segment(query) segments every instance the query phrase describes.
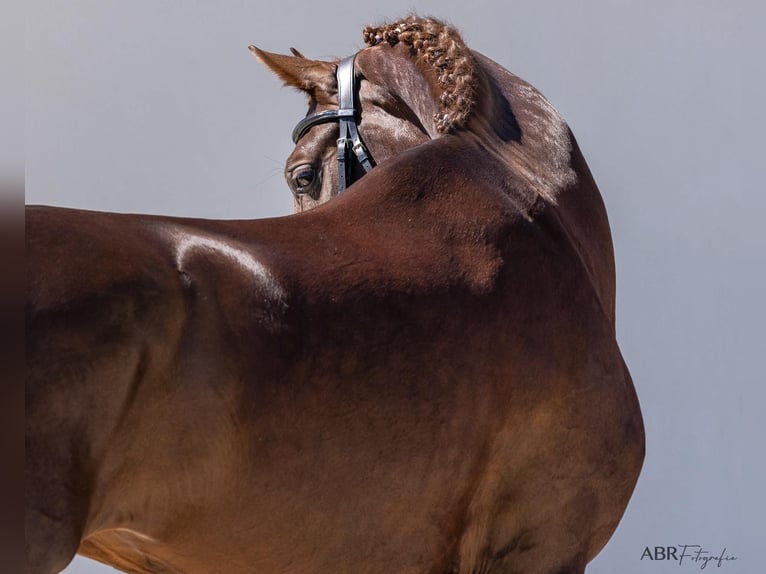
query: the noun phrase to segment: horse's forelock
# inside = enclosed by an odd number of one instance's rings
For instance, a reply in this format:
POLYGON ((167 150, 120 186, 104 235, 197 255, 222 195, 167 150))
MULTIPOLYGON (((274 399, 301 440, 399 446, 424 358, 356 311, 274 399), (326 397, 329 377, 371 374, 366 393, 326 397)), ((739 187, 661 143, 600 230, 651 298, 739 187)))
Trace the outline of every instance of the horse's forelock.
POLYGON ((434 71, 440 89, 439 100, 439 112, 434 118, 437 130, 441 133, 448 133, 464 127, 476 104, 478 84, 476 64, 474 57, 455 28, 434 19, 411 16, 406 19, 378 27, 368 26, 363 30, 364 40, 370 47, 385 41, 392 46, 401 43, 408 46, 418 65, 434 71))

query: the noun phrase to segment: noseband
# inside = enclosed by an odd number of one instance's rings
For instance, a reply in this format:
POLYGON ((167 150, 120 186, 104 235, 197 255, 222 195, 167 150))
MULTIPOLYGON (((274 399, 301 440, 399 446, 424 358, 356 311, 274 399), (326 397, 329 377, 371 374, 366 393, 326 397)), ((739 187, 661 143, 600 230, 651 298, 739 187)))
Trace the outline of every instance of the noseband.
POLYGON ((338 194, 342 193, 352 183, 351 170, 351 151, 367 173, 374 167, 369 153, 361 139, 357 128, 356 121, 354 61, 355 56, 351 56, 342 60, 338 65, 336 75, 337 80, 339 109, 324 111, 307 116, 300 121, 293 130, 292 137, 294 144, 312 127, 319 124, 338 121, 340 133, 337 142, 337 154, 339 183, 338 194))

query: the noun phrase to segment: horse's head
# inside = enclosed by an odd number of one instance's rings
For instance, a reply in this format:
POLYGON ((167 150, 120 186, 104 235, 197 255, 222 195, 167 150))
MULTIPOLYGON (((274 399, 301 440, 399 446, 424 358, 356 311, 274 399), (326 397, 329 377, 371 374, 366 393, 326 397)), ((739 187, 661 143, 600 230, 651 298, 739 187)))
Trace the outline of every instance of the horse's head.
MULTIPOLYGON (((404 150, 463 127, 474 106, 479 87, 474 56, 453 28, 434 20, 412 17, 384 27, 367 27, 363 34, 369 47, 357 53, 353 61, 353 80, 348 87, 340 86, 353 96, 354 123, 372 165, 378 165, 404 150)), ((306 92, 309 100, 308 119, 295 131, 296 146, 286 162, 285 176, 294 195, 296 211, 304 211, 328 200, 339 192, 338 140, 340 119, 331 111, 339 109, 338 61, 329 62, 307 59, 293 48, 291 56, 270 53, 251 46, 251 52, 288 85, 306 92)), ((349 153, 346 172, 349 185, 365 173, 364 165, 349 153)))

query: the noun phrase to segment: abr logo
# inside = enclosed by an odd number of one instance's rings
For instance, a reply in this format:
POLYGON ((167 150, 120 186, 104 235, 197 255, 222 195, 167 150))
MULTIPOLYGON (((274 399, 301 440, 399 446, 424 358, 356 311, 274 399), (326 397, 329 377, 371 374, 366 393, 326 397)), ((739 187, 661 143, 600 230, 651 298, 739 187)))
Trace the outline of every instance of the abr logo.
POLYGON ((641 561, 645 558, 652 560, 662 561, 665 560, 673 560, 677 561, 678 559, 676 555, 677 549, 675 546, 656 546, 652 548, 647 546, 644 550, 641 556, 641 561))
POLYGON ((700 570, 705 570, 711 561, 718 568, 729 562, 738 561, 737 557, 729 554, 725 546, 719 553, 714 554, 707 550, 703 546, 696 544, 682 544, 675 546, 646 546, 642 552, 640 560, 648 559, 651 561, 673 561, 677 562, 677 566, 681 567, 685 563, 688 565, 698 565, 700 570))

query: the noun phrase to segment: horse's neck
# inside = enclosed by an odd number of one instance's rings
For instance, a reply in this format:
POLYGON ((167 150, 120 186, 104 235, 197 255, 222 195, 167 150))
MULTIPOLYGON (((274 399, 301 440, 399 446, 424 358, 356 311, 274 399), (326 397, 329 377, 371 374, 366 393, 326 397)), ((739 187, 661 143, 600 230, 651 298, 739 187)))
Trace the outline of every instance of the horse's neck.
POLYGON ((491 146, 508 166, 509 180, 519 196, 534 202, 540 197, 548 203, 565 230, 590 276, 606 315, 614 322, 615 286, 613 248, 607 215, 599 190, 566 123, 546 98, 532 86, 483 55, 475 53, 481 68, 495 87, 494 115, 488 113, 496 134, 488 139, 495 142, 491 146), (504 115, 512 119, 518 133, 518 137, 504 138, 498 122, 504 115))
POLYGON ((573 144, 567 124, 546 98, 532 86, 485 56, 475 53, 487 95, 481 98, 477 111, 477 123, 489 126, 490 137, 494 136, 496 147, 511 169, 513 179, 536 196, 554 204, 560 192, 575 182, 576 178, 571 159, 573 144))

